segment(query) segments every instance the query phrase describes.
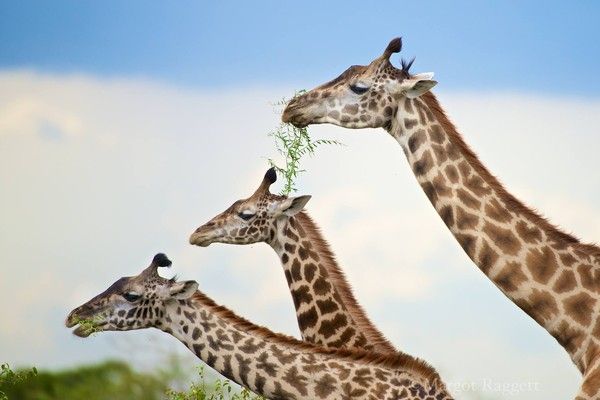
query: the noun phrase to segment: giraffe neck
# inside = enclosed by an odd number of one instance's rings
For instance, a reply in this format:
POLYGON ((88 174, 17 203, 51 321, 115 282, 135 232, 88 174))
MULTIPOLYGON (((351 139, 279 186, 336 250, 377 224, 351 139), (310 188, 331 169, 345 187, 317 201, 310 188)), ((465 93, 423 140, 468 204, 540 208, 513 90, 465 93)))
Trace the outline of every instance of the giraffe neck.
POLYGON ((600 348, 600 321, 598 317, 600 309, 600 248, 582 244, 575 238, 560 231, 508 193, 497 180, 482 164, 466 144, 446 116, 433 95, 428 93, 414 100, 402 99, 390 132, 401 145, 418 182, 442 219, 467 254, 481 270, 499 287, 501 291, 555 337, 567 351, 580 370, 584 371, 600 348))
POLYGON ((284 399, 390 398, 395 393, 405 393, 408 399, 424 399, 432 391, 443 399, 449 398, 444 385, 435 371, 422 361, 401 353, 388 357, 358 351, 330 350, 299 341, 287 336, 272 333, 265 328, 259 327, 239 317, 225 307, 219 306, 201 292, 197 292, 191 300, 174 302, 168 306, 162 330, 176 337, 201 359, 224 376, 267 398, 284 399))
POLYGON ((294 303, 302 338, 306 341, 328 347, 337 348, 359 348, 384 354, 395 353, 396 349, 371 322, 363 309, 354 297, 353 292, 328 245, 316 225, 306 213, 300 213, 293 217, 282 219, 278 225, 274 239, 270 243, 280 258, 294 303))

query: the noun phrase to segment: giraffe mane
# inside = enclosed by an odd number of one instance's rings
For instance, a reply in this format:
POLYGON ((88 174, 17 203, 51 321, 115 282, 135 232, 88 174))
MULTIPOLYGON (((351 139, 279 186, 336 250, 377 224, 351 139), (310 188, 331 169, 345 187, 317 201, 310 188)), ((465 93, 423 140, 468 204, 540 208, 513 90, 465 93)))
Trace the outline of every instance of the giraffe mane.
POLYGON ((343 271, 339 266, 336 257, 327 241, 322 235, 319 227, 306 212, 300 212, 295 216, 297 222, 305 231, 311 244, 315 247, 321 258, 323 263, 327 265, 330 275, 326 278, 333 282, 334 286, 338 288, 344 304, 349 308, 353 309, 355 314, 358 317, 356 323, 359 329, 369 337, 378 345, 383 347, 387 347, 392 351, 396 351, 395 347, 386 339, 380 331, 376 329, 369 319, 366 313, 354 295, 352 288, 343 271))
POLYGON ((491 173, 482 163, 477 155, 464 140, 462 136, 448 117, 433 93, 427 92, 420 97, 431 111, 439 122, 453 144, 458 147, 469 163, 486 181, 506 204, 507 208, 517 210, 525 215, 534 223, 541 227, 545 232, 550 240, 563 243, 574 246, 578 249, 594 257, 600 257, 600 247, 594 244, 581 243, 580 239, 569 233, 566 233, 557 226, 553 224, 536 210, 527 206, 508 191, 505 188, 496 176, 491 173))
POLYGON ((235 328, 270 342, 290 347, 298 351, 326 355, 367 365, 385 368, 410 370, 430 382, 442 382, 441 378, 436 370, 425 361, 402 352, 396 351, 390 355, 381 354, 358 349, 329 348, 305 342, 284 334, 275 333, 267 328, 257 325, 238 315, 226 307, 219 305, 201 291, 197 291, 191 298, 191 302, 200 304, 203 308, 207 308, 221 318, 232 324, 235 328))

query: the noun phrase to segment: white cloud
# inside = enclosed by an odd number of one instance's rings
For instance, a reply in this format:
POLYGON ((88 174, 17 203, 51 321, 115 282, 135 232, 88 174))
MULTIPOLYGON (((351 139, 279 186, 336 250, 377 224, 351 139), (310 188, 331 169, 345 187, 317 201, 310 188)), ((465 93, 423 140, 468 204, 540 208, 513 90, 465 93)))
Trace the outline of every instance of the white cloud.
MULTIPOLYGON (((294 91, 286 88, 193 91, 148 81, 77 76, 57 76, 21 71, 0 72, 0 222, 1 271, 0 292, 1 311, 0 352, 6 361, 44 366, 60 365, 118 355, 132 339, 152 346, 155 340, 170 349, 184 350, 156 332, 100 335, 91 342, 75 340, 61 322, 70 308, 99 292, 120 276, 138 273, 158 250, 168 253, 181 277, 197 279, 209 295, 256 322, 298 337, 291 301, 277 258, 266 245, 239 247, 218 245, 203 249, 187 245, 187 237, 197 226, 254 190, 267 166, 263 157, 276 155, 267 133, 279 122, 269 103, 294 91)), ((400 348, 428 358, 450 380, 480 381, 490 377, 504 381, 539 380, 540 392, 516 394, 512 397, 528 399, 573 396, 580 380, 559 346, 494 288, 466 258, 420 191, 399 147, 381 131, 353 132, 330 126, 312 127, 312 135, 342 140, 346 147, 323 148, 304 164, 308 172, 299 179, 300 192, 315 195, 307 207, 336 252, 359 298, 376 322, 400 348)), ((600 239, 600 178, 597 157, 600 102, 590 100, 541 98, 516 94, 480 94, 443 94, 439 97, 468 140, 494 172, 521 198, 545 212, 553 221, 591 241, 600 239)))

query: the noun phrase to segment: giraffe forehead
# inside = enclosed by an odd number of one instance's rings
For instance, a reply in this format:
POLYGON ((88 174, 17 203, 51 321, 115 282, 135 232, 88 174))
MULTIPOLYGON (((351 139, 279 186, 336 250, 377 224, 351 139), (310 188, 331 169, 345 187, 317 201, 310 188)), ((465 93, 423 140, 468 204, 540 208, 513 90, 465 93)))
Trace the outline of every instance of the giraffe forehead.
MULTIPOLYGON (((387 82, 391 80, 401 80, 405 78, 404 74, 390 63, 388 62, 383 63, 376 61, 368 66, 352 66, 339 76, 331 81, 319 87, 320 92, 327 91, 328 89, 332 89, 356 82, 363 81, 368 84, 373 84, 373 88, 377 88, 382 86, 387 82)), ((313 92, 312 97, 318 96, 316 92, 313 92)))
POLYGON ((259 196, 256 200, 255 205, 258 209, 263 210, 267 210, 269 207, 278 202, 285 199, 285 198, 286 197, 277 195, 270 193, 266 193, 259 196))
POLYGON ((119 294, 123 292, 129 285, 132 278, 123 277, 115 282, 104 291, 93 298, 88 302, 90 303, 101 300, 107 300, 111 295, 115 294, 119 294))
POLYGON ((239 200, 232 204, 226 212, 235 212, 241 210, 245 208, 258 208, 267 206, 269 203, 269 194, 262 194, 260 195, 255 195, 249 198, 239 200))
POLYGON ((223 215, 225 215, 236 212, 247 200, 236 200, 224 213, 223 211, 223 215))
POLYGON ((367 66, 353 65, 347 69, 341 74, 337 77, 330 81, 320 86, 320 89, 326 89, 335 87, 348 82, 355 79, 367 70, 367 66))

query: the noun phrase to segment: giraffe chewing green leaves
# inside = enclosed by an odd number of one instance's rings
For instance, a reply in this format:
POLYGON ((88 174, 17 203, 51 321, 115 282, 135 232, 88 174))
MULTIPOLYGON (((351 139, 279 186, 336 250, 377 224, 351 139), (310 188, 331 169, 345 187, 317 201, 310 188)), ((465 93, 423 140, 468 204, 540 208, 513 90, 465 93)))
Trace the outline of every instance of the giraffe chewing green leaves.
POLYGON ((77 329, 81 331, 85 336, 89 336, 102 331, 99 327, 99 323, 101 322, 102 318, 98 316, 97 317, 87 318, 77 318, 73 319, 74 325, 78 325, 77 329))
MULTIPOLYGON (((313 156, 318 146, 325 145, 344 145, 341 142, 329 139, 322 139, 314 140, 310 137, 307 127, 297 127, 289 123, 281 123, 275 130, 269 133, 270 137, 274 138, 277 151, 284 159, 285 166, 281 167, 271 158, 268 159, 270 166, 274 167, 277 171, 285 180, 285 184, 280 194, 286 196, 293 192, 297 191, 295 182, 299 174, 306 171, 300 167, 301 158, 307 155, 313 156)), ((306 90, 301 90, 296 92, 291 100, 283 99, 274 105, 285 107, 290 101, 306 92, 306 90)))

